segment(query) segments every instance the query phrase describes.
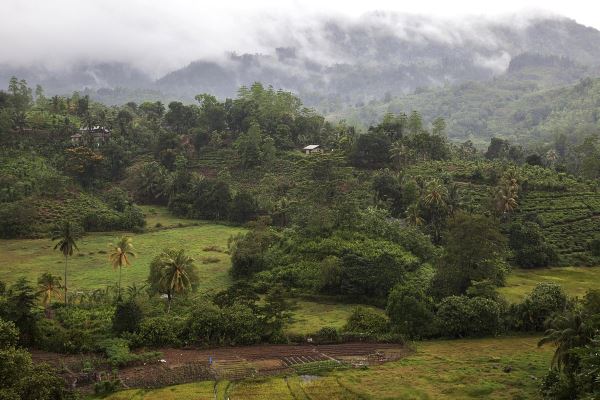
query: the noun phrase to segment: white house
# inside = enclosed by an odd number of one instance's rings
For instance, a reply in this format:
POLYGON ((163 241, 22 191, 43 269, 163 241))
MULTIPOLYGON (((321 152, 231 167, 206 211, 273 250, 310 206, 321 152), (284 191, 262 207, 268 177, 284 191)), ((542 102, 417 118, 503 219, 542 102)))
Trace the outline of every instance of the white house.
POLYGON ((303 151, 306 153, 304 154, 320 153, 322 152, 322 148, 321 150, 320 145, 316 145, 314 144, 312 145, 307 145, 307 146, 303 148, 303 151))

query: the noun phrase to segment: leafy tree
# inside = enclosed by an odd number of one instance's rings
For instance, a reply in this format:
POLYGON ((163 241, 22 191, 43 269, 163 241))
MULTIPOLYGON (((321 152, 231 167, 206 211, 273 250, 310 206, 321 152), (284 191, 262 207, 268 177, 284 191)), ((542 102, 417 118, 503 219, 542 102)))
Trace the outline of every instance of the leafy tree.
POLYGON ((15 324, 11 321, 5 321, 0 318, 0 350, 9 348, 16 347, 19 339, 19 333, 18 329, 15 324))
POLYGON ((35 342, 36 324, 38 317, 35 306, 37 297, 34 289, 26 278, 22 277, 9 287, 6 297, 6 306, 4 310, 0 312, 5 315, 0 315, 4 319, 14 322, 20 333, 20 341, 22 344, 29 345, 35 342))
POLYGON ((240 234, 230 240, 229 244, 232 264, 231 273, 234 278, 238 278, 249 277, 265 268, 266 264, 264 257, 267 249, 273 240, 273 236, 268 228, 262 224, 257 224, 254 229, 245 234, 240 234))
POLYGON ((175 102, 175 101, 168 104, 168 110, 165 115, 165 122, 172 128, 175 133, 180 134, 186 133, 189 130, 196 124, 198 117, 197 107, 193 106, 187 106, 180 102, 175 102))
POLYGON ((130 257, 135 257, 134 249, 132 242, 132 238, 127 236, 122 236, 118 242, 112 246, 112 251, 109 255, 109 259, 114 269, 119 269, 118 292, 119 299, 121 297, 121 274, 123 266, 127 267, 131 265, 130 257))
POLYGON ((369 308, 359 306, 354 308, 349 316, 343 329, 344 331, 372 335, 377 335, 386 333, 388 330, 389 321, 387 319, 382 313, 369 308))
POLYGON ((526 297, 522 303, 512 306, 511 311, 514 320, 513 325, 514 329, 526 331, 539 331, 543 330, 546 319, 555 313, 564 311, 568 307, 567 297, 563 290, 559 285, 551 283, 538 283, 531 293, 526 297))
POLYGON ((65 150, 65 169, 71 174, 84 186, 89 187, 93 184, 95 179, 99 177, 101 172, 101 168, 104 158, 103 156, 86 147, 78 146, 80 147, 72 147, 65 150))
POLYGON ((501 158, 505 158, 508 153, 510 145, 508 141, 498 138, 492 136, 490 143, 486 152, 485 157, 490 160, 501 158))
POLYGON ((32 99, 32 90, 28 86, 26 80, 19 80, 13 76, 10 80, 8 90, 10 96, 10 100, 12 111, 12 117, 13 125, 22 132, 26 124, 26 113, 31 105, 32 99))
POLYGON ((427 294, 425 289, 421 285, 414 282, 398 283, 391 291, 388 297, 386 311, 391 323, 393 329, 412 338, 419 338, 426 337, 433 333, 432 321, 434 316, 433 309, 433 299, 427 294))
POLYGON ((553 247, 546 243, 543 233, 539 225, 533 222, 526 222, 522 223, 513 223, 510 229, 509 236, 509 245, 514 254, 514 259, 517 264, 522 267, 527 268, 545 267, 556 261, 557 255, 553 247))
POLYGON ((233 198, 230 209, 230 219, 235 222, 241 223, 249 221, 255 218, 258 212, 258 205, 256 201, 252 195, 247 192, 241 191, 236 194, 233 198))
POLYGON ((349 155, 350 162, 356 167, 363 168, 375 169, 384 167, 387 163, 390 157, 389 153, 390 145, 390 140, 388 136, 376 133, 368 133, 359 136, 355 142, 349 155))
POLYGON ((454 294, 458 295, 464 294, 473 282, 488 279, 498 285, 503 283, 505 272, 504 260, 506 245, 506 240, 492 220, 484 216, 459 213, 450 222, 443 255, 439 262, 433 286, 434 292, 441 298, 454 294))
POLYGON ((259 165, 262 161, 261 145, 263 140, 262 133, 260 127, 257 123, 253 123, 245 134, 240 135, 237 142, 237 148, 241 161, 242 167, 249 168, 259 165))
POLYGON ((185 250, 166 249, 152 260, 150 267, 150 273, 148 278, 148 282, 151 292, 155 293, 166 294, 168 301, 168 311, 170 311, 172 298, 174 294, 182 294, 194 289, 198 282, 198 278, 197 271, 192 258, 185 254, 185 250))
POLYGON ((68 261, 68 257, 72 256, 74 250, 78 250, 76 242, 78 235, 78 230, 74 224, 69 221, 64 221, 57 230, 56 229, 52 236, 52 241, 58 241, 54 247, 54 250, 59 250, 65 258, 64 281, 63 290, 64 288, 64 298, 65 304, 68 304, 67 291, 67 279, 68 261))
POLYGON ((439 305, 437 310, 435 319, 440 333, 445 336, 452 337, 482 336, 498 334, 502 327, 502 308, 498 303, 490 299, 478 297, 469 298, 465 296, 450 296, 443 299, 439 305))

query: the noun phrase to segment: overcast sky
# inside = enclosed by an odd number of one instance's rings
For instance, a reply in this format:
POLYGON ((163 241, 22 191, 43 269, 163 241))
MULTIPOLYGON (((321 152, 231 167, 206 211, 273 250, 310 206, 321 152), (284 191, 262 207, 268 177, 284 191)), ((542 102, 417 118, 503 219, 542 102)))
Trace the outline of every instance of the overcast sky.
POLYGON ((600 29, 600 3, 596 0, 500 0, 491 1, 475 0, 428 0, 408 1, 402 0, 336 1, 314 0, 291 1, 279 0, 232 0, 226 1, 172 0, 0 0, 0 63, 21 64, 42 63, 48 66, 63 66, 68 62, 89 60, 134 61, 140 68, 157 73, 162 73, 200 58, 218 57, 227 51, 260 52, 267 44, 263 37, 277 37, 282 30, 310 23, 316 16, 335 15, 350 19, 359 18, 366 13, 379 10, 425 15, 443 19, 473 17, 513 19, 536 12, 566 16, 586 25, 600 29))

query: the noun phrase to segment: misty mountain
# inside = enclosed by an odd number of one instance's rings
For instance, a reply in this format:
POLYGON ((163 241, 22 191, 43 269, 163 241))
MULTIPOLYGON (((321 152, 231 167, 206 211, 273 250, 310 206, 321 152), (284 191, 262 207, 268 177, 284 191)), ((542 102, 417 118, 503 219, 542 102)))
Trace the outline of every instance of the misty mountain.
POLYGON ((504 74, 513 60, 524 53, 559 57, 561 62, 578 66, 568 68, 570 75, 564 77, 563 84, 582 77, 600 64, 600 32, 565 18, 525 17, 519 20, 437 20, 426 17, 379 12, 368 14, 356 20, 328 17, 323 17, 302 26, 292 26, 280 32, 265 33, 261 40, 272 45, 271 50, 256 54, 230 52, 220 60, 199 60, 154 80, 144 72, 126 63, 92 63, 78 64, 58 71, 39 66, 18 69, 0 66, 0 78, 6 82, 11 75, 27 79, 30 84, 41 83, 48 93, 66 93, 87 88, 95 99, 109 103, 125 100, 137 100, 161 98, 165 100, 180 99, 191 102, 197 93, 209 92, 221 98, 233 96, 239 87, 258 81, 299 94, 308 105, 353 105, 434 87, 439 87, 471 81, 485 81, 504 74))
POLYGON ((200 61, 168 74, 157 81, 158 88, 165 93, 174 94, 190 99, 199 92, 208 91, 223 97, 232 96, 238 87, 258 81, 298 93, 310 104, 318 104, 324 99, 355 103, 380 98, 386 93, 397 94, 408 93, 420 88, 426 88, 470 81, 488 80, 505 72, 513 58, 525 53, 559 56, 563 63, 581 65, 580 73, 585 74, 585 67, 596 67, 600 62, 600 32, 567 19, 533 19, 521 25, 509 22, 477 22, 445 25, 425 18, 380 14, 350 24, 330 19, 298 34, 288 47, 276 47, 272 54, 232 54, 222 63, 200 61))
POLYGON ((95 90, 105 88, 115 88, 119 87, 131 89, 150 88, 154 86, 153 80, 144 72, 126 63, 79 63, 63 69, 54 69, 39 65, 28 67, 14 67, 4 64, 0 64, 0 81, 7 83, 12 76, 27 80, 32 87, 40 83, 48 94, 67 94, 87 88, 95 90))
POLYGON ((600 77, 600 70, 596 67, 584 67, 564 57, 524 54, 512 60, 505 74, 483 82, 469 82, 437 88, 422 89, 414 93, 352 106, 339 107, 330 111, 328 117, 334 120, 344 119, 355 125, 367 126, 378 123, 386 113, 408 113, 413 110, 418 110, 427 122, 442 116, 447 122, 446 134, 455 142, 470 140, 480 147, 488 146, 491 137, 502 137, 514 143, 542 145, 552 143, 557 135, 562 134, 575 141, 600 130, 600 78, 579 78, 588 74, 600 77))

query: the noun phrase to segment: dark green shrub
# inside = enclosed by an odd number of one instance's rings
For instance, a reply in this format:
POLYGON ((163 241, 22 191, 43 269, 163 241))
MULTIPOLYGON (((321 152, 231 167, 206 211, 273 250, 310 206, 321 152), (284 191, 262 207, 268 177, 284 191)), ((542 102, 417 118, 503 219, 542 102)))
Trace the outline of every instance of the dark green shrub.
POLYGON ((131 301, 121 302, 117 304, 112 321, 112 327, 114 332, 118 334, 126 332, 132 333, 139 331, 139 325, 143 317, 142 311, 138 304, 134 301, 130 300, 131 301))
POLYGON ((348 332, 363 333, 370 335, 375 335, 382 334, 388 331, 389 327, 389 323, 385 315, 372 309, 363 307, 355 307, 348 318, 343 330, 348 332))
POLYGON ((96 395, 103 396, 108 395, 117 391, 121 386, 121 382, 117 379, 109 379, 94 383, 94 392, 96 395))
POLYGON ((433 319, 433 300, 425 292, 422 286, 417 283, 403 283, 395 286, 389 294, 386 310, 388 316, 393 330, 413 338, 426 337, 433 334, 434 328, 432 323, 433 319))
POLYGON ((8 203, 0 203, 0 226, 0 238, 6 239, 28 237, 35 231, 35 226, 38 222, 34 207, 25 203, 23 200, 18 202, 8 203))
POLYGON ((177 347, 181 345, 181 338, 183 335, 184 320, 182 318, 171 316, 162 316, 158 317, 146 318, 141 321, 139 328, 139 337, 142 344, 147 346, 154 347, 172 346, 177 347))
POLYGON ((490 299, 479 297, 470 298, 465 296, 451 296, 442 300, 436 313, 436 323, 440 334, 444 336, 453 337, 460 337, 494 335, 499 333, 502 328, 503 314, 500 304, 490 299))
POLYGON ((11 347, 16 347, 19 337, 19 332, 14 323, 10 321, 5 321, 0 318, 0 349, 5 349, 11 347))
POLYGON ((566 295, 560 285, 552 283, 539 283, 525 299, 522 303, 511 306, 510 313, 513 329, 528 331, 542 331, 544 328, 544 323, 548 317, 557 312, 564 311, 568 304, 566 295))
POLYGON ((597 235, 592 239, 588 242, 588 248, 592 255, 596 257, 600 257, 600 236, 597 235))
POLYGON ((509 245, 514 254, 514 260, 516 264, 524 268, 531 268, 542 267, 550 265, 557 261, 557 254, 554 248, 545 241, 542 230, 539 225, 533 222, 525 222, 523 223, 515 223, 511 226, 509 236, 509 245))
POLYGON ((324 327, 312 335, 313 341, 320 343, 338 343, 340 340, 340 335, 337 329, 333 327, 324 327))
POLYGON ((256 201, 253 196, 249 193, 245 192, 238 192, 234 197, 231 204, 230 211, 230 220, 239 223, 243 223, 251 220, 255 218, 258 213, 258 205, 256 201))

